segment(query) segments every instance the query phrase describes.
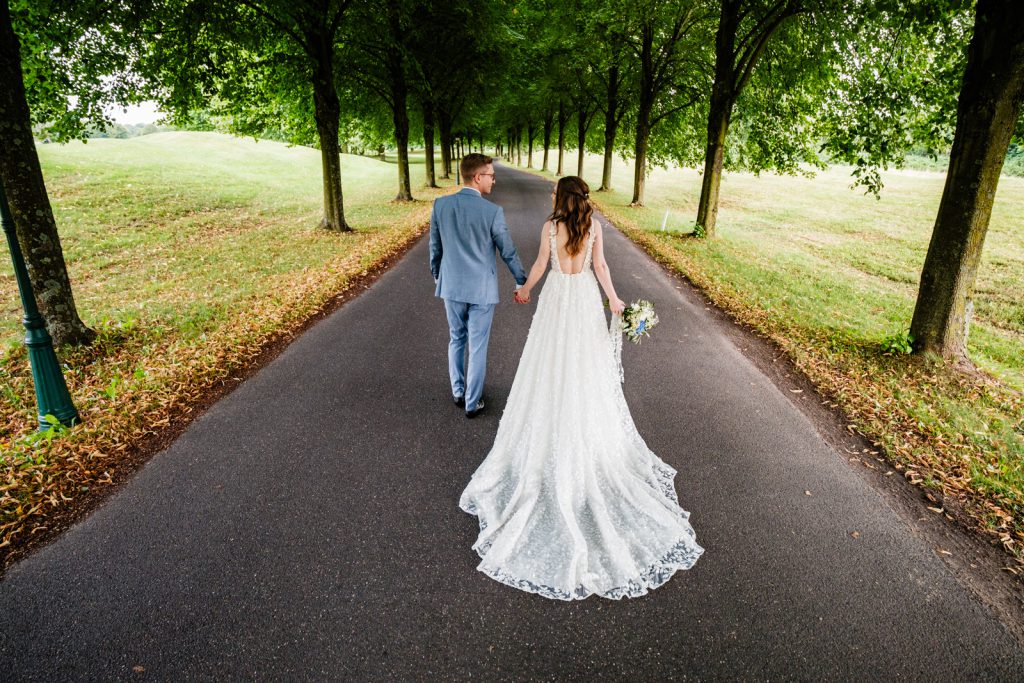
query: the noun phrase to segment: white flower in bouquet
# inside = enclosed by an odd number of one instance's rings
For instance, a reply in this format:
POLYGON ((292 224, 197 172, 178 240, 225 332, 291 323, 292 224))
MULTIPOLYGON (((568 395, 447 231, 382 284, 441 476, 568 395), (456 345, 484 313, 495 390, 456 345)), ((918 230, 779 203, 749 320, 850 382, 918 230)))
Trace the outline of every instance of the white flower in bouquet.
POLYGON ((640 299, 624 309, 622 316, 622 330, 633 343, 639 344, 643 336, 649 336, 650 330, 658 324, 659 320, 654 308, 654 304, 650 301, 645 299, 640 299))

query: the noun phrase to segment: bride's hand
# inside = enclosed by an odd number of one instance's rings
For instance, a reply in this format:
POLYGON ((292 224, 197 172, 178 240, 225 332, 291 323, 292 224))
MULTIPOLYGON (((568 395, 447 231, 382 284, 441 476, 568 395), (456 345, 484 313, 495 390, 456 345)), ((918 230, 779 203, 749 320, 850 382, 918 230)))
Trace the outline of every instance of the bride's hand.
POLYGON ((620 298, 615 298, 615 300, 609 302, 609 307, 611 311, 614 315, 621 315, 625 308, 625 304, 620 298))
POLYGON ((523 288, 519 288, 521 289, 515 291, 514 295, 514 299, 516 303, 524 304, 528 304, 530 301, 529 291, 523 288))

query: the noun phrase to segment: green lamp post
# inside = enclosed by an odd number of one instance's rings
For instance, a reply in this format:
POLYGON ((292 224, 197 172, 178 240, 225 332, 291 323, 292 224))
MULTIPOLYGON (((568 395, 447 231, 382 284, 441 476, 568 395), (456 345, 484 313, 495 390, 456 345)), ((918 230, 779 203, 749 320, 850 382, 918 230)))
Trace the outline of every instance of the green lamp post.
POLYGON ((20 247, 4 189, 0 184, 0 221, 7 238, 24 311, 23 323, 26 330, 26 340, 37 400, 40 429, 46 429, 51 426, 45 419, 45 415, 53 415, 65 426, 76 424, 80 418, 71 398, 52 344, 52 340, 37 306, 20 247))

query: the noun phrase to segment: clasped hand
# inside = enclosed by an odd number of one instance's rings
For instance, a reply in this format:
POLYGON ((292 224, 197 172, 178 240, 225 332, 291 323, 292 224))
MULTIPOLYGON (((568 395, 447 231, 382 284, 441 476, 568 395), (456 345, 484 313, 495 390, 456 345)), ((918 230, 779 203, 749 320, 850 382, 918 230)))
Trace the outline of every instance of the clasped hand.
POLYGON ((529 291, 521 288, 522 289, 517 289, 514 293, 514 302, 521 304, 530 304, 530 298, 529 291))

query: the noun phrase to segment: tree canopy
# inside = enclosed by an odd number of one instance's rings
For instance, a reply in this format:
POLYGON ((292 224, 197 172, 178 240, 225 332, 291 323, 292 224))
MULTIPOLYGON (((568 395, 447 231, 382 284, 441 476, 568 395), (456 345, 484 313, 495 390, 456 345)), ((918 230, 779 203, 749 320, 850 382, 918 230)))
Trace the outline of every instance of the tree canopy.
MULTIPOLYGON (((488 147, 513 162, 563 172, 566 149, 578 150, 576 173, 583 174, 583 151, 605 155, 600 188, 612 188, 611 159, 615 154, 634 160, 633 203, 640 205, 650 164, 673 163, 704 169, 695 234, 713 237, 723 169, 809 173, 831 161, 851 164, 853 182, 876 194, 882 190, 881 169, 901 164, 908 148, 953 152, 952 166, 1004 159, 1011 139, 1021 138, 1022 3, 1006 0, 520 0, 156 0, 62 3, 51 0, 5 0, 17 38, 29 122, 63 141, 109 123, 108 106, 155 98, 173 121, 188 124, 199 111, 217 114, 232 132, 318 146, 323 160, 325 229, 346 230, 339 152, 384 144, 397 152, 397 199, 410 201, 409 147, 427 148, 427 184, 450 176, 457 152, 488 147), (959 144, 986 107, 1000 111, 982 146, 959 144), (998 46, 1002 89, 992 90, 971 83, 998 46), (440 174, 434 168, 434 149, 441 151, 440 174)), ((970 220, 987 226, 986 207, 977 205, 970 220)))

